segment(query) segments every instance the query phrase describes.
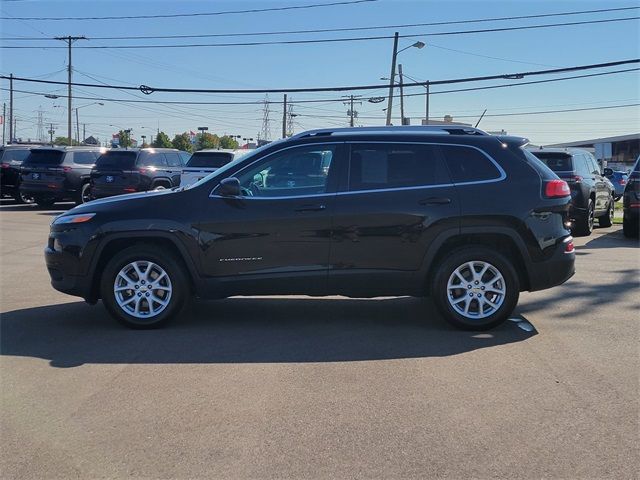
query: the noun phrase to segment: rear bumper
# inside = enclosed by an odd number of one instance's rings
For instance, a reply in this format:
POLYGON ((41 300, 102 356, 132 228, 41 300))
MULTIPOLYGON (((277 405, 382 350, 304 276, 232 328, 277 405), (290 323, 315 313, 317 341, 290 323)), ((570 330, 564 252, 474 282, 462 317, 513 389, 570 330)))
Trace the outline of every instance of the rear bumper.
POLYGON ((564 241, 557 244, 553 253, 550 257, 541 262, 532 262, 528 265, 529 281, 529 291, 537 291, 553 287, 562 284, 574 275, 575 271, 575 250, 569 253, 565 251, 567 243, 572 240, 572 237, 567 237, 564 241))
POLYGON ((24 182, 20 184, 20 190, 23 194, 37 196, 37 195, 58 198, 64 197, 67 193, 63 185, 54 183, 48 184, 36 184, 24 182))
POLYGON ((92 186, 91 191, 91 195, 93 199, 103 198, 120 195, 135 193, 139 191, 137 188, 131 187, 102 187, 92 186))

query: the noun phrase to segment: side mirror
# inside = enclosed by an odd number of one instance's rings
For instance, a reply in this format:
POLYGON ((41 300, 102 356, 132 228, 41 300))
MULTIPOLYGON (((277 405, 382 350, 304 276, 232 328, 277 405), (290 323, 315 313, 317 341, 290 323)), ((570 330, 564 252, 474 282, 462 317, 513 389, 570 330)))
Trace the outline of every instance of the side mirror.
POLYGON ((604 167, 603 173, 605 176, 609 176, 613 175, 613 169, 606 167, 605 169, 604 167))
POLYGON ((234 177, 223 179, 220 183, 218 190, 219 195, 223 196, 236 197, 241 195, 241 188, 240 183, 238 179, 234 177))

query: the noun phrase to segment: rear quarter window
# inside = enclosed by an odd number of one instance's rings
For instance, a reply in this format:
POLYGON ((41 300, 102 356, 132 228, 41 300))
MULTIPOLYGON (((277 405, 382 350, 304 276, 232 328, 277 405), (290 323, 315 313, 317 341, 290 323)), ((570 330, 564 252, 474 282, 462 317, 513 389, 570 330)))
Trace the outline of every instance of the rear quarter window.
POLYGON ((495 180, 501 178, 502 174, 494 162, 486 155, 478 149, 466 146, 441 145, 441 149, 443 153, 454 183, 462 183, 495 180))
POLYGON ((137 166, 141 166, 145 167, 152 166, 168 166, 164 154, 159 152, 151 153, 143 152, 138 159, 137 166))
POLYGON ((7 149, 0 152, 0 158, 2 162, 7 163, 16 162, 20 163, 26 159, 30 153, 30 150, 26 149, 7 149))

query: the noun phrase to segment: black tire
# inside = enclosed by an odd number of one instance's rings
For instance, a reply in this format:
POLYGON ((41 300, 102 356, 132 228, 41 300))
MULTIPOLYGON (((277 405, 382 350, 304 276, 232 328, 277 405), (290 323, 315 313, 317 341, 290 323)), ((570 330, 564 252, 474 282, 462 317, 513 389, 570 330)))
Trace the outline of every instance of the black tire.
POLYGON ((87 182, 82 185, 76 196, 75 202, 77 206, 87 202, 91 200, 91 185, 87 182))
POLYGON ((623 219, 623 233, 625 237, 630 238, 640 238, 640 221, 636 220, 637 221, 631 221, 626 215, 623 219))
POLYGON ((613 223, 614 213, 614 203, 613 199, 611 199, 606 213, 598 218, 599 226, 602 227, 611 227, 613 223))
POLYGON ((34 203, 34 201, 33 197, 22 194, 19 190, 16 190, 16 191, 13 196, 14 199, 16 203, 21 204, 30 204, 34 203))
POLYGON ((594 204, 592 199, 589 199, 587 205, 586 213, 580 218, 576 220, 575 226, 572 233, 576 236, 590 236, 593 230, 594 218, 594 204))
MULTIPOLYGON (((518 302, 520 287, 517 273, 511 260, 507 257, 484 246, 467 246, 447 254, 446 258, 437 266, 431 282, 431 295, 439 311, 448 322, 457 327, 468 330, 485 330, 490 329, 504 322, 514 310, 518 302), (469 262, 483 262, 493 267, 502 277, 504 292, 502 296, 502 302, 497 309, 483 318, 471 318, 458 311, 452 306, 448 289, 448 282, 458 268, 469 262)), ((471 290, 458 289, 461 296, 456 299, 461 299, 468 294, 477 296, 482 295, 488 299, 488 292, 475 292, 478 287, 474 286, 473 280, 468 280, 472 286, 471 290)), ((480 307, 480 302, 472 297, 470 302, 475 302, 476 309, 480 308, 484 314, 484 307, 480 307)), ((497 301, 495 295, 492 300, 497 301)))
POLYGON ((45 208, 50 208, 54 205, 55 201, 54 199, 34 197, 33 201, 38 207, 45 208))
MULTIPOLYGON (((103 272, 100 284, 100 290, 103 303, 111 315, 122 324, 132 329, 150 329, 160 327, 180 313, 189 297, 189 281, 180 260, 170 252, 157 246, 141 244, 127 248, 115 255, 107 264, 103 272), (164 270, 170 282, 171 292, 167 305, 161 312, 156 315, 144 318, 137 317, 127 312, 118 303, 116 299, 115 287, 116 277, 125 266, 137 261, 144 262, 152 262, 164 270)), ((131 289, 124 293, 130 297, 140 296, 146 287, 139 285, 140 291, 131 289)), ((141 301, 146 303, 148 312, 150 303, 142 296, 141 301)), ((141 311, 145 304, 141 304, 141 311)))

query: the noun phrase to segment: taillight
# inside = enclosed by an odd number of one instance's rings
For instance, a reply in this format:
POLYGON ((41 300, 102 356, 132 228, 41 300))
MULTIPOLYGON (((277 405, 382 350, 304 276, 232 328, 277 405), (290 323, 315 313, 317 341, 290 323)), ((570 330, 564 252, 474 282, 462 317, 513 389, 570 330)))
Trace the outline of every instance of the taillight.
POLYGON ((625 185, 626 183, 625 179, 623 178, 621 178, 618 183, 621 185, 625 185))
POLYGON ((138 168, 138 172, 142 174, 146 174, 148 170, 145 168, 138 168))
POLYGON ((72 167, 66 166, 64 167, 63 167, 62 171, 65 173, 70 172, 72 169, 72 167))
POLYGON ((576 183, 580 183, 583 181, 583 177, 579 175, 575 175, 570 178, 570 181, 576 183))
POLYGON ((573 244, 573 239, 568 239, 568 241, 565 241, 565 248, 564 253, 573 253, 575 249, 574 242, 573 244))
POLYGON ((5 169, 10 168, 10 164, 6 163, 1 163, 1 168, 5 169))
POLYGON ((570 190, 568 184, 564 180, 555 179, 546 182, 545 186, 545 190, 544 194, 546 198, 556 198, 570 196, 570 190))

